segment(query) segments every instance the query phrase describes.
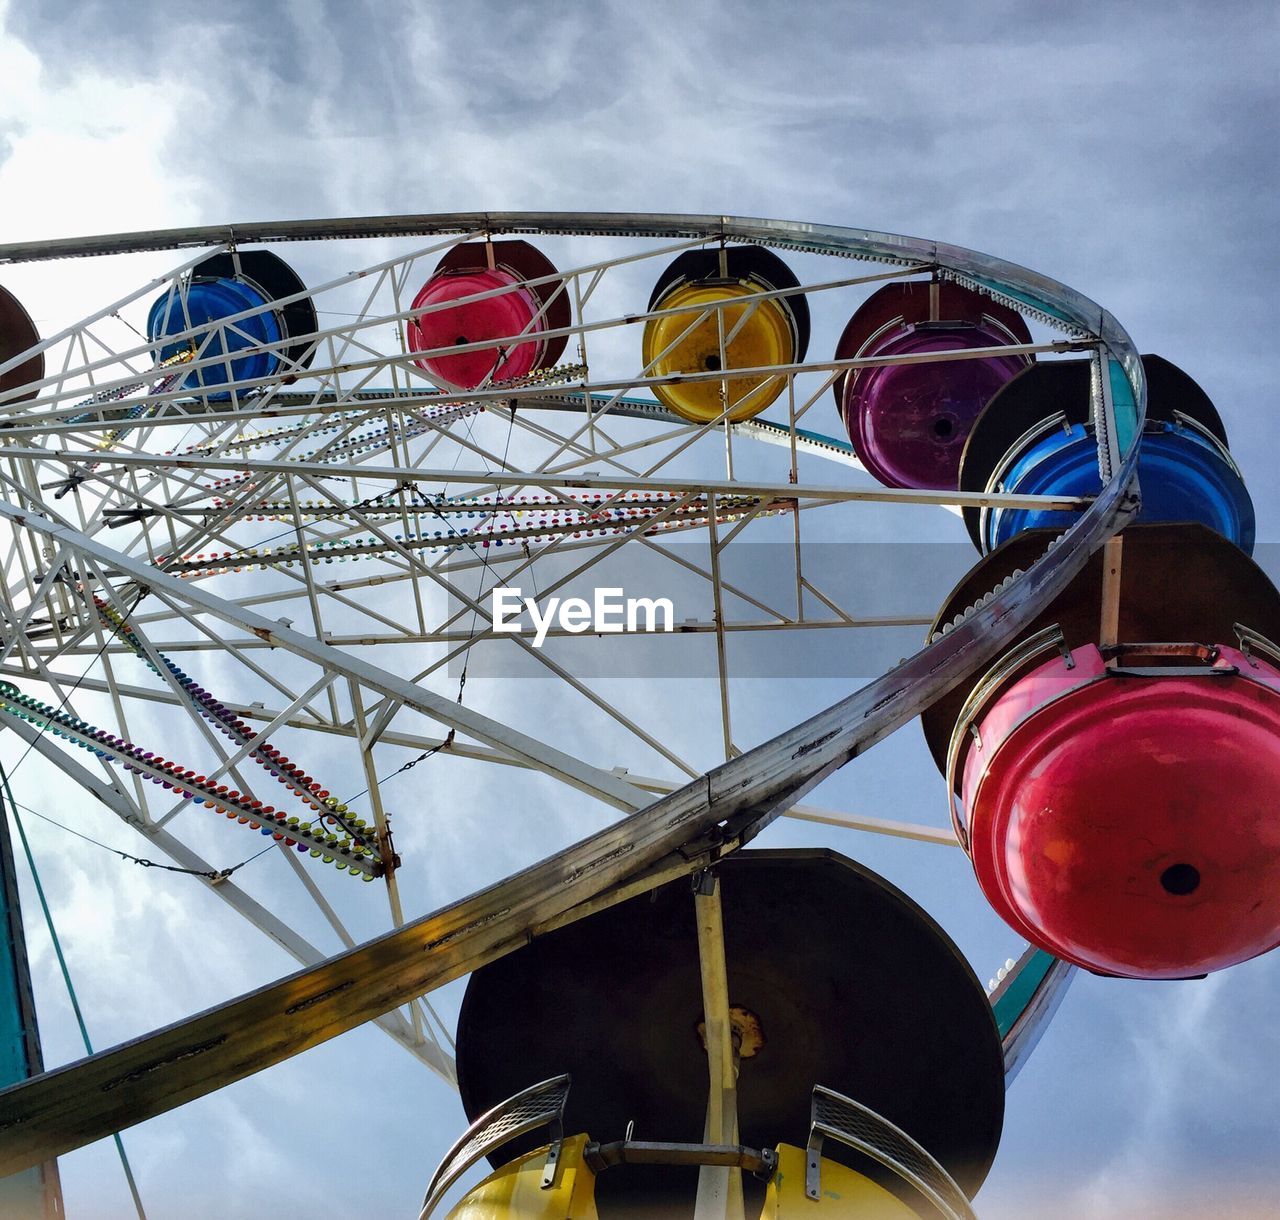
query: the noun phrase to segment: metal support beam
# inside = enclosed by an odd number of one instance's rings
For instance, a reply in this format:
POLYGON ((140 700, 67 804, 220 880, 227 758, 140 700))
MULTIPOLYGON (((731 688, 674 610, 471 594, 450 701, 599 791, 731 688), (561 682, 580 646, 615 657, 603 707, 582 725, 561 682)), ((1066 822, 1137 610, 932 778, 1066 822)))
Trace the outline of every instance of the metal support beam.
MULTIPOLYGON (((0 801, 0 1086, 11 1085, 40 1074, 44 1068, 26 946, 8 814, 8 801, 0 801)), ((58 1220, 63 1216, 60 1180, 56 1160, 51 1160, 0 1180, 0 1215, 58 1220)))
MULTIPOLYGON (((125 795, 89 771, 59 747, 54 740, 35 726, 13 719, 8 726, 32 748, 58 767, 96 799, 136 829, 176 864, 197 874, 215 874, 213 866, 175 836, 152 825, 143 826, 133 805, 125 795)), ((210 876, 199 875, 198 880, 229 906, 266 935, 303 966, 312 966, 327 959, 325 954, 228 879, 212 880, 210 876)), ((457 1084, 453 1059, 432 1042, 419 1040, 408 1021, 396 1012, 389 1011, 378 1018, 377 1023, 398 1042, 450 1084, 457 1084)))
MULTIPOLYGON (((674 478, 655 475, 601 477, 591 473, 474 471, 393 466, 366 466, 318 462, 146 455, 116 453, 111 456, 111 465, 272 474, 290 473, 315 479, 357 478, 396 483, 426 483, 489 488, 596 489, 620 492, 661 490, 694 495, 719 493, 728 496, 751 496, 783 500, 812 499, 830 503, 858 501, 986 508, 1031 508, 1060 511, 1079 511, 1089 506, 1087 497, 860 487, 674 478)), ((99 462, 101 457, 73 451, 14 448, 1 448, 0 458, 77 464, 99 462)))
POLYGON ((189 606, 193 616, 202 611, 340 675, 345 676, 490 745, 528 761, 532 765, 619 808, 631 811, 644 805, 644 795, 615 776, 572 757, 555 748, 367 662, 354 657, 163 572, 142 561, 127 557, 86 535, 5 502, 0 502, 0 516, 19 528, 70 546, 71 550, 117 570, 139 586, 163 594, 171 606, 189 606))
MULTIPOLYGON (((1118 644, 1120 600, 1122 577, 1122 559, 1123 535, 1115 535, 1104 544, 1102 560, 1102 587, 1099 644, 1103 649, 1118 644)), ((1115 665, 1114 659, 1107 664, 1115 665)))
MULTIPOLYGON (((737 1080, 738 1054, 731 1018, 723 932, 723 916, 718 876, 712 872, 697 877, 694 897, 703 999, 703 1034, 709 1069, 708 1102, 703 1142, 714 1145, 738 1144, 737 1080)), ((694 1220, 745 1220, 741 1167, 704 1165, 700 1167, 694 1220)))

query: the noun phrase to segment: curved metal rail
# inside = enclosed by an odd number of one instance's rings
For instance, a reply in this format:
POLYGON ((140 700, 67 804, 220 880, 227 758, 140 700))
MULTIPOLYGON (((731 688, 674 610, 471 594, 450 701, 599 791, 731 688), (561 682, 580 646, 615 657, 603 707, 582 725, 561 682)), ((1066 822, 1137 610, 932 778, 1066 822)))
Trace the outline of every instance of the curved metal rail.
POLYGON ((816 1086, 812 1095, 810 1133, 806 1149, 806 1196, 813 1201, 821 1200, 821 1153, 826 1136, 875 1160, 889 1170, 930 1203, 945 1220, 976 1220, 965 1194, 938 1161, 912 1137, 868 1107, 823 1086, 816 1086))
POLYGON ((477 1118, 449 1150, 441 1161, 428 1185, 418 1220, 426 1220, 452 1185, 472 1166, 491 1152, 519 1136, 545 1126, 550 1128, 550 1143, 543 1180, 543 1185, 550 1185, 554 1178, 557 1149, 563 1138, 563 1117, 571 1082, 569 1075, 561 1075, 538 1083, 502 1102, 477 1118))
MULTIPOLYGON (((11 1173, 161 1113, 314 1046, 491 961, 550 929, 704 867, 753 838, 795 800, 998 656, 1082 568, 1089 556, 1135 509, 1137 443, 1145 413, 1145 383, 1135 347, 1111 314, 1063 285, 1004 261, 939 243, 849 229, 734 217, 503 214, 297 222, 181 230, 0 247, 0 262, 213 244, 466 231, 674 236, 747 241, 849 257, 922 263, 1052 323, 1099 339, 1092 388, 1104 489, 1074 525, 1024 574, 980 602, 929 646, 830 708, 714 769, 590 837, 482 891, 303 971, 178 1023, 0 1092, 0 1174, 11 1173)), ((307 638, 235 606, 236 621, 305 653, 307 638)), ((55 543, 69 531, 31 512, 0 508, 15 523, 55 543)), ((173 579, 151 570, 146 580, 158 587, 173 579)), ((224 619, 234 611, 229 603, 210 612, 224 619)), ((77 546, 98 546, 78 535, 77 546)))

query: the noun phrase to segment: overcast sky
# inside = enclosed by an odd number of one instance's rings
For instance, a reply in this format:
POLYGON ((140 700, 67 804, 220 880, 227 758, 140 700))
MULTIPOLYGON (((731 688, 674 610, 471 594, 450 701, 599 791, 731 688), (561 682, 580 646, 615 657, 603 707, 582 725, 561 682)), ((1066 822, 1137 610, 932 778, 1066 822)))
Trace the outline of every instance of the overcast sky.
MULTIPOLYGON (((378 213, 524 209, 712 212, 818 221, 932 237, 1004 256, 1062 280, 1111 309, 1139 343, 1187 368, 1218 404, 1256 502, 1262 543, 1280 538, 1276 437, 1277 109, 1280 12, 1273 3, 697 3, 236 3, 0 1, 0 241, 202 223, 378 213)), ((1077 979, 1050 1034, 1011 1091, 1005 1143, 978 1206, 985 1217, 1273 1215, 1280 1039, 1273 1016, 1280 962, 1274 955, 1199 983, 1149 985, 1077 979)), ((128 1139, 151 1216, 407 1214, 438 1157, 464 1123, 455 1100, 377 1032, 362 1031, 133 1132, 128 1139)), ((79 938, 69 949, 103 1044, 177 1017, 287 969, 191 882, 104 863, 41 831, 51 897, 79 938)), ((956 931, 984 978, 1014 944, 979 907, 960 853, 877 844, 864 854, 956 931)), ((909 820, 935 820, 941 784, 926 768, 902 775, 905 745, 839 777, 848 807, 909 820)), ((127 1216, 129 1203, 106 1143, 63 1159, 69 1216, 127 1216)), ((77 1054, 44 948, 34 935, 51 1063, 77 1054)), ((97 266, 52 270, 63 290, 102 300, 109 273, 97 266)), ((822 842, 862 855, 865 840, 789 830, 787 842, 822 842)))

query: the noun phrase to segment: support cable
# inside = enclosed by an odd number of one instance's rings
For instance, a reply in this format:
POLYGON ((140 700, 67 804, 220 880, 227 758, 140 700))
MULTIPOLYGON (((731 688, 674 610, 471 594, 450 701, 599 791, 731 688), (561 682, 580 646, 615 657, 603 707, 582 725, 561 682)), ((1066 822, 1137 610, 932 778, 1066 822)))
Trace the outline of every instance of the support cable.
MULTIPOLYGON (((16 803, 11 792, 8 775, 0 763, 0 782, 19 836, 30 873, 83 1042, 86 1053, 91 1056, 94 1052, 83 1015, 35 862, 16 803)), ((114 1132, 113 1138, 139 1220, 146 1220, 146 1215, 134 1175, 119 1132, 114 1132)))
MULTIPOLYGON (((136 856, 95 839, 31 807, 17 802, 9 797, 15 807, 23 809, 34 816, 80 839, 114 854, 127 861, 145 867, 154 867, 166 871, 203 878, 212 881, 222 881, 270 851, 277 845, 274 841, 264 849, 228 868, 217 870, 200 870, 171 865, 136 856)), ((4 769, 0 764, 0 774, 4 769)))

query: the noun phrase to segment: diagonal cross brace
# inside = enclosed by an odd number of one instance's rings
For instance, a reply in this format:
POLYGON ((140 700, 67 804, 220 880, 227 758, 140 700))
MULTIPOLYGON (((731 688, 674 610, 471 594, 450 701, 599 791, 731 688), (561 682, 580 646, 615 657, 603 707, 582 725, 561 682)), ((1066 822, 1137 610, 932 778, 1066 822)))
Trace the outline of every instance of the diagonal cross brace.
POLYGON ((347 653, 316 640, 121 553, 80 532, 4 501, 0 501, 0 517, 108 566, 141 586, 157 592, 178 606, 188 605, 320 666, 326 672, 336 672, 520 760, 602 800, 629 813, 645 805, 648 795, 611 773, 581 761, 553 747, 347 653))

